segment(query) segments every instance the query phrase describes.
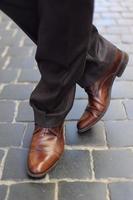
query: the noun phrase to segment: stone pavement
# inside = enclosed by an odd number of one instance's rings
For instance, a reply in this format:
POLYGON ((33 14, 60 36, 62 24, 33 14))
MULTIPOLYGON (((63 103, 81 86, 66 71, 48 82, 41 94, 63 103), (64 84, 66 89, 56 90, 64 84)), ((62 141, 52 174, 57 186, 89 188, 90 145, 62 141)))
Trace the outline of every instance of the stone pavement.
POLYGON ((0 12, 0 200, 23 200, 27 199, 31 200, 74 200, 133 200, 133 0, 96 0, 95 23, 104 36, 129 53, 130 59, 128 66, 126 70, 121 78, 117 78, 113 87, 111 104, 107 112, 100 122, 99 122, 87 133, 83 135, 77 135, 76 122, 86 105, 87 97, 82 89, 77 86, 77 90, 74 105, 71 111, 67 116, 65 125, 66 149, 64 155, 57 166, 44 178, 40 180, 36 180, 32 179, 27 176, 25 167, 28 147, 29 145, 33 128, 33 115, 31 107, 27 104, 30 94, 40 77, 34 58, 36 47, 20 29, 7 16, 0 12))

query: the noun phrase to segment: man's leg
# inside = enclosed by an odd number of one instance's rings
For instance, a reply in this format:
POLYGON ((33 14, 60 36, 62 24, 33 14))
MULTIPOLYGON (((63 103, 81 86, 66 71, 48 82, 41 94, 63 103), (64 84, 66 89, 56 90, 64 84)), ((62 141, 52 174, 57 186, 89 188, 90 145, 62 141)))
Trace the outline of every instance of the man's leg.
MULTIPOLYGON (((101 36, 95 26, 93 25, 91 36, 91 42, 90 40, 91 46, 89 43, 88 46, 88 50, 86 59, 86 63, 84 72, 78 82, 79 85, 83 88, 87 87, 89 85, 94 83, 100 77, 101 77, 104 72, 108 67, 111 59, 112 61, 115 54, 116 47, 111 43, 101 36)), ((28 4, 31 0, 25 2, 21 0, 21 4, 15 2, 12 0, 4 0, 0 2, 0 9, 16 22, 16 23, 29 37, 37 46, 37 42, 38 34, 37 36, 38 30, 38 15, 36 11, 37 7, 37 5, 36 0, 32 0, 32 4, 28 4)))
POLYGON ((48 127, 57 126, 65 117, 68 112, 71 108, 74 98, 76 82, 84 71, 87 51, 92 22, 93 8, 93 1, 84 0, 86 1, 78 0, 74 1, 68 0, 57 0, 56 2, 53 0, 45 0, 47 1, 38 0, 39 6, 38 8, 39 18, 38 41, 37 44, 36 59, 40 71, 42 76, 40 81, 35 89, 31 94, 30 103, 34 110, 35 118, 36 123, 41 126, 48 127))
MULTIPOLYGON (((79 85, 84 88, 92 83, 93 83, 101 76, 108 66, 110 59, 114 60, 113 59, 116 47, 104 38, 98 33, 98 31, 94 25, 93 26, 91 36, 91 40, 89 40, 88 49, 86 60, 86 63, 85 70, 80 79, 78 82, 79 85)), ((37 8, 37 4, 36 0, 23 1, 19 2, 14 0, 2 0, 0 3, 0 9, 15 21, 19 26, 30 38, 37 46, 38 32, 38 25, 39 27, 38 18, 38 12, 36 12, 37 8)))
POLYGON ((100 35, 96 27, 93 25, 92 31, 91 34, 91 40, 88 49, 86 60, 86 65, 84 73, 83 72, 82 76, 78 82, 79 85, 83 88, 85 88, 96 82, 105 72, 109 67, 114 60, 117 49, 117 47, 100 35))
MULTIPOLYGON (((97 28, 93 25, 91 36, 91 40, 89 42, 88 46, 88 50, 86 59, 86 63, 85 70, 80 79, 78 82, 79 85, 84 88, 91 84, 93 84, 98 78, 102 76, 102 75, 109 65, 110 64, 110 60, 113 60, 115 53, 116 48, 112 43, 108 41, 103 37, 99 34, 97 28)), ((19 26, 30 38, 37 46, 38 30, 38 19, 37 4, 36 0, 23 1, 19 2, 14 0, 2 0, 0 3, 0 9, 15 21, 19 26)))
MULTIPOLYGON (((87 51, 92 26, 93 6, 93 0, 73 0, 75 1, 67 0, 38 0, 38 18, 37 23, 38 23, 36 59, 41 75, 41 79, 37 86, 31 94, 30 103, 33 108, 35 116, 35 122, 36 124, 31 143, 28 156, 28 174, 35 177, 42 177, 56 164, 63 152, 64 148, 64 142, 62 125, 65 117, 72 105, 74 99, 76 83, 84 71, 87 51)), ((22 18, 22 15, 18 18, 22 18)))
MULTIPOLYGON (((117 50, 117 47, 116 47, 100 35, 97 30, 95 26, 93 26, 91 34, 91 40, 89 40, 88 46, 88 50, 86 59, 85 68, 84 72, 81 77, 77 83, 82 87, 85 89, 91 85, 94 85, 99 78, 102 77, 106 70, 108 70, 114 60, 115 54, 117 50)), ((37 8, 36 1, 34 0, 31 4, 29 0, 28 3, 26 0, 19 3, 18 1, 12 0, 4 0, 0 2, 0 8, 16 22, 33 41, 36 45, 37 44, 38 34, 38 28, 39 24, 38 21, 38 17, 39 17, 36 11, 37 8)), ((42 80, 41 79, 34 93, 33 98, 31 97, 32 104, 34 108, 34 110, 36 110, 35 103, 35 97, 36 99, 36 104, 39 98, 39 93, 43 93, 44 90, 43 85, 44 85, 42 80)), ((71 92, 69 92, 70 96, 69 101, 67 101, 66 112, 67 113, 71 107, 72 105, 75 90, 71 92)), ((40 124, 42 124, 44 120, 45 119, 41 116, 45 114, 42 112, 37 109, 37 111, 35 111, 37 121, 43 119, 40 124)), ((95 97, 91 99, 93 105, 95 102, 95 97)), ((59 108, 62 109, 65 108, 60 104, 59 108)), ((60 115, 61 117, 59 109, 58 111, 59 117, 60 115)), ((92 97, 93 96, 88 93, 88 95, 92 97)), ((42 101, 45 100, 43 96, 42 101)), ((43 104, 44 106, 43 101, 42 106, 44 109, 43 104)), ((53 48, 54 50, 54 46, 53 44, 53 48)), ((92 115, 91 118, 92 120, 92 115)))

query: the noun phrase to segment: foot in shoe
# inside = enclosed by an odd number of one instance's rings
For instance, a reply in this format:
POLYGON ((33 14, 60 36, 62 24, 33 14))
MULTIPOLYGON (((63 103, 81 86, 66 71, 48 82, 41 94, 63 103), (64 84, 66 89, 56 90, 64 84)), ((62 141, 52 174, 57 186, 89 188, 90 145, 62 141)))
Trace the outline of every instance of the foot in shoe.
POLYGON ((30 177, 40 178, 44 177, 46 174, 48 172, 53 168, 60 158, 64 151, 64 141, 63 128, 63 124, 59 126, 54 128, 46 128, 40 127, 35 126, 35 127, 32 138, 28 154, 27 163, 27 169, 28 175, 32 176, 30 177))
POLYGON ((78 132, 84 132, 88 130, 100 120, 103 116, 107 110, 108 107, 110 103, 112 86, 116 76, 120 77, 124 71, 127 65, 128 61, 128 55, 124 52, 123 52, 118 49, 116 53, 115 58, 113 63, 99 80, 98 80, 93 84, 85 89, 86 93, 87 91, 89 101, 87 106, 83 114, 79 120, 77 124, 78 132))

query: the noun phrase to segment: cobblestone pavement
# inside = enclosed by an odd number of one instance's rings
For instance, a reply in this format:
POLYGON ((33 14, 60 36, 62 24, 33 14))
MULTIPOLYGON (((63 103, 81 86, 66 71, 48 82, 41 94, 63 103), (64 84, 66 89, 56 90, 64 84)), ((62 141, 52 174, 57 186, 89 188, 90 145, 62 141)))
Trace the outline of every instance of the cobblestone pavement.
POLYGON ((95 23, 104 36, 129 53, 130 59, 128 66, 121 78, 117 78, 113 87, 111 104, 107 112, 100 122, 99 122, 87 133, 83 135, 78 135, 76 128, 76 121, 85 107, 87 101, 87 97, 83 90, 77 86, 76 96, 74 105, 71 111, 67 116, 65 125, 66 149, 63 157, 55 168, 44 178, 40 180, 33 180, 27 176, 25 167, 28 148, 32 134, 33 126, 33 113, 31 108, 28 104, 28 99, 33 88, 36 84, 40 76, 35 63, 34 58, 36 47, 20 29, 7 16, 0 12, 0 200, 22 200, 26 199, 33 200, 74 200, 133 200, 133 0, 96 0, 95 23))

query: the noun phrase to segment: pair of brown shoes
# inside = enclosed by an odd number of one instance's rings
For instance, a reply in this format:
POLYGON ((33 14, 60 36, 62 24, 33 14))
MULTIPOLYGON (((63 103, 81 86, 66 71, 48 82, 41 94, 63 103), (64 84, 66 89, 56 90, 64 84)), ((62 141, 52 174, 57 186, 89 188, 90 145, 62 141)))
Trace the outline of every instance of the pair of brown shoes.
MULTIPOLYGON (((43 128, 35 126, 35 129, 33 133, 32 140, 30 145, 28 157, 27 162, 27 168, 28 174, 33 177, 40 178, 41 178, 54 167, 56 163, 57 163, 64 151, 64 142, 63 127, 63 123, 59 126, 54 128, 43 128)), ((95 82, 95 84, 90 86, 84 90, 88 93, 88 96, 89 102, 83 114, 77 124, 78 131, 81 133, 86 131, 89 129, 96 123, 100 120, 105 113, 109 105, 111 97, 111 91, 113 83, 116 77, 116 76, 120 77, 124 71, 125 68, 128 62, 128 55, 124 52, 117 50, 117 51, 114 62, 113 63, 108 69, 102 77, 102 78, 95 82)))

